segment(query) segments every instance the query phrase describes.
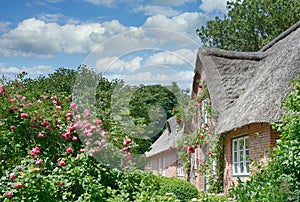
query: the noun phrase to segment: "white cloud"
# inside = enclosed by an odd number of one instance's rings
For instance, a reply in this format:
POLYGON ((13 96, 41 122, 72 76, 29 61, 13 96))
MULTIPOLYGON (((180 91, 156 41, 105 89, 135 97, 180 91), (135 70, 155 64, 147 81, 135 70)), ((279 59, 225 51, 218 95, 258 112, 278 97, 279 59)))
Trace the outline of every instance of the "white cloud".
POLYGON ((149 5, 143 6, 141 5, 134 9, 135 12, 143 12, 145 15, 150 16, 161 14, 166 16, 169 17, 174 16, 179 14, 179 12, 169 7, 163 6, 153 5, 149 5))
POLYGON ((115 72, 113 73, 119 72, 117 73, 126 72, 130 72, 138 70, 141 66, 141 62, 143 58, 139 57, 136 57, 129 61, 125 61, 120 59, 116 57, 108 57, 97 60, 96 67, 95 66, 96 71, 101 72, 115 72))
POLYGON ((62 18, 66 17, 63 14, 59 13, 54 13, 52 14, 48 13, 44 13, 46 14, 41 14, 39 15, 39 19, 46 22, 59 22, 62 18))
POLYGON ((182 5, 186 3, 194 2, 197 0, 154 0, 155 3, 163 4, 167 5, 178 6, 182 5))
MULTIPOLYGON (((147 19, 143 26, 145 28, 158 28, 167 29, 174 32, 186 35, 187 36, 196 41, 199 41, 197 36, 195 30, 203 25, 205 25, 205 23, 208 19, 208 17, 200 13, 194 12, 186 12, 182 14, 171 18, 167 18, 167 17, 162 15, 158 15, 147 18, 147 19)), ((173 36, 168 36, 171 37, 173 36)))
POLYGON ((224 13, 226 10, 226 5, 228 0, 202 0, 202 2, 199 8, 206 12, 209 12, 207 13, 214 11, 220 11, 224 13))
POLYGON ((87 2, 97 5, 101 5, 109 7, 113 6, 115 4, 115 0, 84 0, 87 2))
POLYGON ((195 60, 195 51, 188 49, 180 49, 172 52, 160 52, 149 57, 146 62, 147 65, 182 65, 188 63, 194 66, 195 60))
POLYGON ((28 67, 20 67, 20 68, 12 66, 10 67, 0 67, 0 73, 5 75, 18 74, 24 71, 28 73, 29 75, 34 76, 43 75, 51 73, 55 69, 51 66, 43 65, 36 65, 38 66, 28 67))
POLYGON ((55 23, 47 23, 41 20, 38 20, 34 18, 30 18, 23 21, 14 29, 2 35, 0 39, 0 54, 6 56, 19 56, 47 55, 59 52, 62 53, 88 53, 90 52, 101 43, 110 38, 120 33, 130 30, 130 28, 124 26, 115 20, 109 22, 99 23, 93 23, 77 25, 71 24, 66 24, 62 26, 55 23))
MULTIPOLYGON (((69 23, 62 25, 55 22, 62 17, 60 14, 52 14, 44 15, 43 20, 34 18, 27 19, 21 22, 14 28, 0 35, 0 56, 4 56, 8 57, 15 56, 30 57, 34 56, 45 57, 49 57, 56 53, 63 53, 72 54, 76 53, 85 54, 91 53, 97 49, 98 53, 104 54, 104 57, 110 57, 129 52, 151 48, 166 48, 162 45, 173 45, 179 43, 182 48, 188 40, 198 47, 200 42, 195 32, 196 28, 200 27, 205 24, 208 18, 204 14, 193 12, 195 13, 185 13, 169 18, 162 15, 157 15, 147 18, 143 26, 139 27, 130 27, 122 25, 119 21, 115 20, 98 23, 75 24, 69 23), (46 21, 54 21, 52 22, 44 22, 46 21)), ((172 50, 180 48, 177 47, 172 50)))

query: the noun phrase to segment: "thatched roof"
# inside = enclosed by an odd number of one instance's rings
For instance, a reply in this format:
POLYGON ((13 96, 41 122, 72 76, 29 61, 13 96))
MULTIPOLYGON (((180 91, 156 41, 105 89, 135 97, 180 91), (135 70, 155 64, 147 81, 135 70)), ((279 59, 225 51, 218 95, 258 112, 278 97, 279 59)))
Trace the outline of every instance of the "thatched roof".
POLYGON ((166 124, 166 128, 161 136, 151 145, 151 149, 150 151, 145 153, 146 158, 147 157, 150 157, 158 154, 168 150, 169 149, 173 148, 177 141, 182 138, 184 129, 185 128, 181 128, 178 132, 177 129, 177 121, 175 117, 171 117, 171 118, 167 120, 166 124))
POLYGON ((206 80, 213 107, 217 117, 216 132, 218 135, 251 123, 274 122, 279 121, 280 115, 282 111, 280 107, 282 100, 287 92, 291 89, 291 81, 297 78, 300 68, 300 21, 280 35, 258 52, 243 52, 225 51, 220 49, 203 47, 199 49, 196 62, 196 71, 206 75, 199 75, 206 80))

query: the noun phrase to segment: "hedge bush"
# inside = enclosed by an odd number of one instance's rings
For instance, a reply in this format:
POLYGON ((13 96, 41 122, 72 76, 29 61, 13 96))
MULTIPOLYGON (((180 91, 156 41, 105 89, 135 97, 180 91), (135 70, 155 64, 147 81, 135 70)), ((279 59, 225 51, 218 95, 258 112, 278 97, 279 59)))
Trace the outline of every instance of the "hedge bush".
POLYGON ((199 196, 199 193, 197 189, 194 185, 187 181, 176 178, 161 177, 160 185, 160 189, 159 193, 162 195, 168 194, 169 193, 173 193, 176 197, 178 199, 183 202, 188 201, 199 196))

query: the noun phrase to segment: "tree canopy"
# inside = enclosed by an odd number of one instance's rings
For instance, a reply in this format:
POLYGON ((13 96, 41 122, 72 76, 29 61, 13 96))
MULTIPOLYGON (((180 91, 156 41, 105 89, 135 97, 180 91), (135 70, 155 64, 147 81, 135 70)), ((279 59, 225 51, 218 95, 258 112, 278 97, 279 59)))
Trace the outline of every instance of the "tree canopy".
POLYGON ((206 27, 203 26, 196 31, 204 45, 228 50, 243 51, 257 51, 273 39, 300 19, 300 0, 236 0, 227 2, 227 9, 228 13, 222 18, 216 16, 214 20, 211 20, 206 23, 206 27))

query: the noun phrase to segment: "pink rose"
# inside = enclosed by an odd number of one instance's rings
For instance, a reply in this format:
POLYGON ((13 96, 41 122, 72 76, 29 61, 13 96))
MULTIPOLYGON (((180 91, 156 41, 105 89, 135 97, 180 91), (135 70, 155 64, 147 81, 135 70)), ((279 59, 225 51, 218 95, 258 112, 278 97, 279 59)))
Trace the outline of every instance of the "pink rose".
POLYGON ((30 155, 33 157, 39 155, 40 151, 39 147, 35 147, 30 151, 30 155))
POLYGON ((41 165, 42 164, 42 160, 40 159, 36 161, 35 165, 41 165))
POLYGON ((10 127, 11 130, 16 130, 16 126, 13 125, 11 126, 10 127))
POLYGON ((16 175, 14 173, 10 173, 10 178, 12 181, 16 179, 16 175))
POLYGON ((61 106, 55 106, 56 111, 57 110, 61 110, 62 109, 61 106))
POLYGON ((123 142, 123 145, 126 146, 130 144, 131 143, 131 139, 130 138, 126 138, 123 142))
POLYGON ((13 196, 12 192, 8 191, 6 193, 7 198, 8 197, 12 197, 13 196))
POLYGON ((74 103, 73 102, 70 104, 70 108, 74 109, 76 112, 78 110, 78 106, 74 103))
POLYGON ((44 138, 44 134, 43 133, 39 133, 38 136, 38 138, 44 138))
POLYGON ((78 138, 75 136, 73 136, 72 139, 73 143, 75 140, 76 142, 78 138))
POLYGON ((73 152, 73 149, 70 147, 69 146, 66 150, 66 152, 70 153, 73 152))
POLYGON ((26 118, 28 117, 28 114, 24 113, 21 113, 21 118, 25 119, 26 118))
POLYGON ((12 186, 17 189, 20 189, 24 186, 22 184, 18 184, 16 183, 12 186))
POLYGON ((86 109, 85 112, 84 118, 86 118, 90 117, 90 110, 86 109))
POLYGON ((58 163, 59 165, 63 167, 64 166, 67 164, 63 161, 65 160, 60 160, 58 163))

